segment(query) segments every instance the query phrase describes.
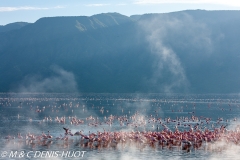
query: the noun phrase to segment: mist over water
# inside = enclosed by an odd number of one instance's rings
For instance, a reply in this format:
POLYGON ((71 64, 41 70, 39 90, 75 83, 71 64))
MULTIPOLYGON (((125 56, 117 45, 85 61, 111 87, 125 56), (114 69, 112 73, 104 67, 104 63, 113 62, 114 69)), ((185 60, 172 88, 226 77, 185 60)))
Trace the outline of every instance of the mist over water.
MULTIPOLYGON (((110 48, 116 49, 123 44, 118 45, 119 38, 115 43, 117 47, 112 47, 108 44, 111 40, 104 44, 105 39, 100 39, 98 44, 103 52, 105 46, 110 49, 105 51, 111 54, 110 58, 95 56, 92 52, 99 51, 89 47, 86 51, 87 60, 94 55, 97 61, 84 61, 84 56, 79 58, 74 49, 74 56, 69 52, 71 56, 76 58, 76 64, 81 58, 84 65, 94 62, 93 69, 88 70, 80 64, 81 69, 90 73, 78 72, 78 65, 72 65, 76 70, 68 70, 54 64, 48 68, 41 67, 42 75, 38 73, 25 76, 16 88, 10 90, 17 93, 0 93, 0 159, 54 159, 58 160, 67 159, 84 159, 95 160, 102 159, 137 160, 150 159, 154 160, 161 159, 208 159, 212 160, 221 159, 239 159, 240 147, 240 94, 174 94, 175 92, 188 93, 191 89, 191 80, 200 77, 199 82, 202 74, 198 73, 194 77, 188 73, 195 74, 196 67, 202 73, 206 71, 199 66, 205 66, 204 60, 215 59, 207 63, 219 62, 220 68, 209 73, 220 70, 225 67, 226 62, 222 63, 223 57, 216 55, 212 57, 216 44, 231 43, 223 40, 225 36, 219 28, 214 32, 214 25, 209 28, 210 23, 195 19, 186 11, 174 16, 161 14, 154 16, 143 15, 136 23, 136 33, 142 33, 138 36, 143 38, 139 44, 147 44, 145 52, 150 54, 150 70, 143 70, 151 72, 140 81, 144 81, 143 85, 148 86, 146 90, 150 93, 157 91, 165 94, 85 94, 79 93, 77 80, 82 73, 88 75, 99 71, 102 65, 109 70, 113 66, 121 66, 125 60, 116 65, 110 48), (5 152, 9 155, 12 151, 23 152, 53 152, 57 151, 61 153, 86 152, 83 157, 59 156, 48 158, 28 157, 3 157, 5 152), (182 136, 180 140, 173 136, 163 137, 165 131, 177 135, 177 131, 190 133, 193 139, 189 142, 182 136), (109 142, 105 136, 100 141, 91 140, 90 135, 102 133, 112 138, 109 142), (125 133, 129 135, 128 140, 125 136, 118 141, 113 137, 115 133, 125 133), (206 139, 197 140, 196 132, 201 135, 207 133, 206 139), (114 64, 104 66, 107 58, 114 64), (150 137, 151 133, 158 133, 161 137, 150 137), (214 131, 218 136, 211 135, 214 131), (73 133, 79 133, 79 135, 70 135, 73 133), (105 60, 97 64, 100 59, 105 60)), ((106 37, 107 33, 116 32, 113 28, 105 28, 101 36, 92 35, 87 33, 88 37, 106 37)), ((64 56, 68 56, 68 47, 57 49, 65 62, 64 56)), ((89 77, 98 80, 94 75, 86 78, 87 84, 99 84, 94 81, 88 81, 89 77)), ((80 40, 76 39, 76 43, 79 48, 79 53, 84 53, 83 47, 79 45, 80 40)), ((121 32, 117 32, 117 36, 127 44, 130 40, 125 42, 121 32)), ((212 87, 210 82, 208 85, 199 83, 199 85, 212 87)), ((236 72, 229 72, 232 81, 232 77, 236 72)), ((132 78, 134 84, 138 76, 132 78)), ((64 33, 64 30, 59 30, 59 33, 64 33)), ((134 57, 130 56, 130 63, 134 57)), ((65 60, 71 63, 72 59, 65 60)), ((231 48, 235 48, 235 42, 231 48)), ((226 69, 223 75, 228 73, 226 69)), ((87 44, 92 41, 86 40, 87 44)), ((84 42, 86 37, 82 36, 84 42)), ((110 78, 106 76, 103 80, 110 78)), ((125 72, 121 68, 120 72, 125 72)), ((238 68, 233 65, 234 69, 238 68)))
MULTIPOLYGON (((88 159, 92 160, 103 159, 165 159, 235 159, 240 149, 238 144, 217 141, 213 143, 204 143, 201 148, 197 149, 192 148, 188 151, 184 150, 180 147, 172 147, 162 146, 157 144, 153 146, 148 144, 144 145, 137 145, 133 144, 112 146, 98 148, 82 145, 80 142, 80 137, 72 136, 68 142, 58 141, 54 139, 45 143, 43 141, 40 143, 36 141, 21 141, 17 139, 17 132, 24 136, 29 133, 37 135, 50 131, 50 134, 56 137, 64 133, 63 127, 71 129, 72 133, 82 130, 85 135, 89 132, 94 133, 106 131, 112 132, 117 131, 131 132, 142 131, 157 131, 157 124, 159 127, 159 131, 163 130, 163 126, 147 120, 152 117, 161 118, 162 123, 166 124, 174 132, 174 128, 177 123, 172 121, 167 124, 166 119, 170 118, 173 120, 184 117, 190 120, 192 116, 207 118, 211 118, 210 124, 204 123, 202 130, 206 127, 212 130, 211 126, 219 127, 222 125, 227 126, 227 130, 231 131, 235 131, 239 124, 239 118, 240 108, 239 95, 189 95, 173 94, 169 95, 163 94, 25 94, 18 94, 10 93, 8 94, 0 94, 1 119, 0 123, 1 129, 0 135, 1 139, 1 151, 9 151, 14 150, 23 151, 50 151, 54 150, 67 151, 87 151, 85 155, 82 159, 88 159), (112 116, 116 116, 116 118, 126 115, 131 123, 140 123, 141 120, 145 120, 149 124, 145 128, 140 126, 137 128, 133 126, 122 125, 116 120, 110 125, 106 123, 98 124, 98 126, 94 126, 91 117, 97 119, 100 123, 112 116), (76 117, 84 121, 84 123, 77 125, 70 123, 69 117, 76 117), (59 123, 55 121, 55 117, 66 117, 66 123, 59 123), (3 138, 9 135, 16 138, 13 140, 7 140, 3 138), (132 116, 135 115, 135 119, 131 119, 132 116), (218 123, 219 119, 223 120, 218 123)), ((181 122, 178 130, 189 130, 189 126, 183 124, 195 124, 198 122, 181 122)), ((70 158, 64 158, 56 157, 56 159, 72 159, 70 158)))
MULTIPOLYGON (((159 92, 166 93, 175 93, 178 89, 188 94, 191 84, 188 79, 185 67, 188 66, 180 58, 184 55, 195 60, 198 56, 203 62, 205 58, 209 58, 213 51, 214 47, 210 29, 208 29, 207 25, 198 21, 194 20, 191 16, 186 13, 175 16, 177 17, 164 15, 160 16, 151 16, 151 18, 146 18, 146 21, 143 17, 139 22, 138 25, 141 31, 138 32, 144 33, 146 41, 149 45, 149 49, 155 60, 152 65, 152 70, 154 71, 150 79, 145 83, 156 84, 159 92), (184 53, 180 53, 183 48, 184 53), (192 50, 188 50, 189 47, 192 50)), ((196 65, 200 62, 194 62, 194 65, 196 65)))
POLYGON ((35 75, 28 75, 22 80, 20 85, 18 86, 17 91, 19 93, 46 93, 50 92, 57 93, 76 93, 78 92, 77 87, 77 82, 76 82, 74 74, 72 72, 64 70, 64 69, 56 65, 53 65, 49 68, 52 73, 53 71, 53 76, 44 78, 40 77, 42 76, 37 74, 35 75))

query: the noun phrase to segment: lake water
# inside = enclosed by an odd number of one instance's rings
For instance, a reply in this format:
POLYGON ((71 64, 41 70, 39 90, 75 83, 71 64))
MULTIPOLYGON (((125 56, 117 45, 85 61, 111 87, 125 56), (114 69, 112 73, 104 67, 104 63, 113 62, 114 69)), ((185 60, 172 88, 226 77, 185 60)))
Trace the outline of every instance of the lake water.
POLYGON ((1 140, 0 159, 47 159, 48 155, 52 159, 87 159, 91 160, 104 159, 120 159, 124 160, 137 159, 205 159, 239 159, 240 147, 234 144, 229 145, 223 149, 224 144, 212 143, 202 145, 200 148, 190 148, 190 150, 184 150, 180 147, 170 147, 158 145, 144 145, 122 144, 98 147, 95 145, 90 146, 80 143, 80 136, 69 136, 69 140, 56 140, 55 138, 65 134, 63 127, 70 129, 72 133, 80 131, 86 135, 90 133, 123 131, 127 132, 146 131, 159 131, 163 130, 163 124, 167 125, 171 131, 177 126, 179 130, 189 130, 189 125, 194 125, 197 123, 203 122, 206 118, 210 118, 207 124, 204 122, 200 129, 212 128, 216 127, 225 126, 229 130, 234 129, 239 124, 240 112, 240 94, 219 95, 215 94, 203 95, 165 94, 28 94, 2 93, 0 96, 0 133, 1 140), (34 140, 24 139, 27 134, 32 134, 37 135, 48 134, 48 131, 54 138, 46 140, 34 140), (123 116, 130 121, 134 114, 136 118, 133 126, 126 123, 120 124, 117 118, 123 116), (138 119, 144 119, 148 123, 144 127, 140 126, 136 127, 138 119), (71 124, 71 119, 74 118, 83 121, 79 124, 71 124), (151 118, 160 119, 162 123, 151 122, 151 118), (111 124, 105 123, 110 117, 115 117, 111 124), (62 123, 56 121, 64 117, 66 121, 62 123), (198 117, 198 121, 191 121, 191 117, 198 117), (20 132, 23 139, 17 138, 20 132), (181 124, 177 123, 177 120, 181 120, 181 124), (6 137, 12 137, 7 140, 6 137), (171 119, 170 123, 167 119, 171 119))

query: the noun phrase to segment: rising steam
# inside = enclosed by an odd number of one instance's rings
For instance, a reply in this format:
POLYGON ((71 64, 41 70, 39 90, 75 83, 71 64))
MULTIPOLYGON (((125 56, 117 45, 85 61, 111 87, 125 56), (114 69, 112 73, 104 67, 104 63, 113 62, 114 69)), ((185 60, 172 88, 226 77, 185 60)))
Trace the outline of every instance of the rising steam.
POLYGON ((152 54, 155 58, 155 61, 152 67, 153 67, 154 72, 148 83, 155 85, 161 84, 161 87, 159 87, 159 91, 167 93, 172 92, 179 90, 188 91, 190 84, 188 80, 184 65, 181 61, 181 54, 192 56, 200 56, 195 53, 191 53, 188 50, 187 53, 178 53, 181 51, 175 51, 175 49, 189 48, 188 45, 192 47, 193 46, 195 50, 203 51, 204 55, 211 52, 211 43, 210 32, 204 24, 195 22, 189 15, 183 13, 182 17, 178 17, 178 18, 165 15, 152 16, 150 21, 148 17, 145 21, 143 17, 143 19, 139 21, 139 25, 142 29, 146 36, 145 37, 149 45, 152 54))
POLYGON ((71 72, 69 72, 57 66, 52 66, 51 69, 54 75, 54 76, 49 77, 45 78, 42 78, 38 75, 30 76, 26 76, 22 82, 18 90, 18 92, 22 93, 23 92, 33 92, 31 93, 38 92, 42 92, 40 93, 49 92, 60 92, 64 93, 73 92, 77 92, 77 83, 76 83, 74 74, 71 72))

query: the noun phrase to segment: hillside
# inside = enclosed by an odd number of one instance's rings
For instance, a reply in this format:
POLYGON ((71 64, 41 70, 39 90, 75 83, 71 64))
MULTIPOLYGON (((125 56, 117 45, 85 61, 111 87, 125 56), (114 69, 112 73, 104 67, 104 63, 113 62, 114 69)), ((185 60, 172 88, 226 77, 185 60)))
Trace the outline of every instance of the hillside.
POLYGON ((7 32, 13 30, 19 29, 29 24, 30 23, 24 22, 14 22, 16 23, 12 23, 2 26, 1 24, 0 27, 0 32, 7 32))
POLYGON ((85 16, 67 17, 54 17, 42 18, 35 22, 10 31, 0 32, 0 71, 1 75, 0 82, 0 92, 6 92, 10 91, 19 92, 113 92, 117 93, 136 92, 169 92, 192 93, 235 93, 240 91, 240 76, 238 73, 240 69, 239 61, 240 59, 240 32, 238 28, 240 27, 240 11, 216 11, 191 10, 185 11, 161 14, 156 14, 134 15, 129 17, 116 13, 108 13, 100 14, 89 17, 85 16))

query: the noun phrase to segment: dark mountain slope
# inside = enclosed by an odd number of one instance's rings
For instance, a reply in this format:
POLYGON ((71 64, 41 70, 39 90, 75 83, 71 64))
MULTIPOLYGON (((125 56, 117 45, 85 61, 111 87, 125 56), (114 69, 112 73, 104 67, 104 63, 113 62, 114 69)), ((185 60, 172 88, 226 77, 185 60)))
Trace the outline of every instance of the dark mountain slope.
POLYGON ((12 23, 2 26, 1 24, 0 27, 0 32, 7 32, 13 30, 19 29, 29 24, 30 23, 24 22, 14 22, 16 23, 12 23))
POLYGON ((240 76, 238 73, 240 69, 239 60, 240 56, 240 34, 238 29, 240 26, 240 11, 205 11, 197 10, 195 11, 188 11, 176 12, 165 14, 150 14, 134 16, 131 18, 115 13, 100 14, 89 17, 82 16, 78 17, 62 17, 42 18, 34 23, 10 32, 6 32, 0 33, 0 60, 1 58, 0 71, 1 75, 0 82, 0 91, 4 92, 9 91, 59 92, 75 92, 76 90, 82 92, 179 92, 202 93, 234 93, 240 91, 240 76), (55 84, 60 81, 63 87, 56 87, 55 84), (67 88, 67 83, 75 84, 67 88))

